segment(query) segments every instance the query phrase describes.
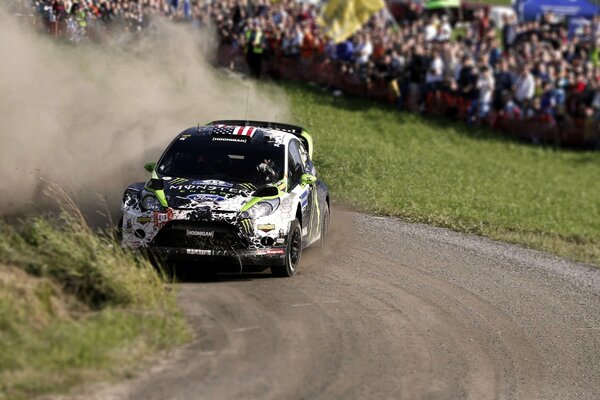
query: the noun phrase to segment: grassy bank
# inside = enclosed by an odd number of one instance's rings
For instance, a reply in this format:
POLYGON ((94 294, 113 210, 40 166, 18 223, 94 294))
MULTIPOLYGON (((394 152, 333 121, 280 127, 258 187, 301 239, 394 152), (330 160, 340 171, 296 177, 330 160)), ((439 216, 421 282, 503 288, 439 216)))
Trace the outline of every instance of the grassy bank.
POLYGON ((330 186, 334 198, 356 209, 379 214, 399 216, 411 221, 427 223, 525 245, 582 261, 600 264, 600 154, 594 152, 556 151, 507 140, 491 132, 468 128, 464 124, 448 120, 433 120, 398 112, 392 107, 362 99, 334 98, 328 92, 288 83, 286 90, 290 98, 294 118, 314 134, 316 142, 316 160, 322 174, 330 186))
POLYGON ((165 290, 164 281, 149 263, 124 251, 108 236, 95 233, 79 218, 65 214, 59 217, 36 217, 17 226, 0 223, 0 399, 28 399, 43 393, 62 392, 74 385, 128 374, 144 357, 182 342, 188 334, 185 322, 175 304, 172 294, 165 290))

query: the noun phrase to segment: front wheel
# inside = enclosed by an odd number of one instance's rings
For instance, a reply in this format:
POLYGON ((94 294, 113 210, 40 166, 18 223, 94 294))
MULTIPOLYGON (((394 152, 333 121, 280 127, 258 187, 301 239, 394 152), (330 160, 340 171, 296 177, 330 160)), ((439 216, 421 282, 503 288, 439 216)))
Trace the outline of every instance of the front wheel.
POLYGON ((302 239, 301 226, 299 221, 296 218, 292 223, 289 230, 286 250, 285 259, 285 265, 281 266, 271 267, 271 271, 274 276, 285 277, 291 277, 295 275, 301 258, 302 248, 302 239))
POLYGON ((322 212, 321 228, 320 237, 318 244, 318 248, 322 251, 324 250, 327 244, 327 238, 329 226, 330 218, 330 211, 327 202, 325 202, 322 212))

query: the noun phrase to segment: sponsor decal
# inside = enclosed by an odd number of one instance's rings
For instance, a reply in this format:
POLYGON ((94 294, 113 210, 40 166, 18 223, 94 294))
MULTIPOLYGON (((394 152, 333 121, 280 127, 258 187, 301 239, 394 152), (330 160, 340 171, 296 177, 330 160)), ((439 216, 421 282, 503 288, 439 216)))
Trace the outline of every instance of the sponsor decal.
POLYGON ((148 216, 144 217, 139 217, 137 218, 137 222, 141 224, 146 224, 152 221, 152 218, 148 216))
POLYGON ((225 199, 224 197, 213 194, 193 194, 187 196, 187 199, 197 202, 207 202, 205 201, 215 202, 224 201, 225 199))
POLYGON ((257 187, 250 183, 242 183, 238 185, 247 190, 255 190, 256 188, 257 187))
POLYGON ((213 253, 213 251, 212 250, 194 249, 186 249, 186 253, 190 255, 212 255, 213 253))
POLYGON ((210 185, 203 185, 191 184, 189 185, 173 184, 169 186, 169 190, 174 190, 182 192, 187 191, 197 191, 208 192, 208 194, 219 194, 223 195, 228 194, 236 194, 243 193, 241 190, 233 187, 229 187, 210 185))
POLYGON ((245 233, 248 235, 252 233, 251 223, 248 219, 245 219, 241 220, 242 227, 245 233))
POLYGON ((263 224, 261 225, 257 225, 257 229, 258 229, 264 232, 269 232, 275 229, 276 228, 274 224, 263 224))
POLYGON ((214 135, 230 135, 246 137, 251 137, 258 131, 256 127, 248 126, 231 126, 219 124, 214 127, 212 133, 214 135))
POLYGON ((176 178, 168 182, 172 185, 179 185, 187 181, 187 179, 181 178, 176 178))
POLYGON ((127 219, 126 222, 126 229, 127 229, 131 230, 132 228, 132 223, 131 219, 127 219))
POLYGON ((302 235, 305 236, 308 234, 308 228, 306 227, 305 226, 302 230, 302 235))
POLYGON ((276 244, 281 244, 285 243, 285 238, 280 238, 276 239, 276 244))
POLYGON ((199 207, 193 210, 192 213, 194 219, 210 219, 211 215, 211 207, 203 206, 205 207, 199 207))
POLYGON ((285 253, 285 249, 268 249, 267 251, 266 249, 266 254, 269 255, 284 255, 285 253))
POLYGON ((204 237, 214 237, 214 231, 207 231, 193 230, 189 230, 185 232, 187 236, 204 237))
POLYGON ((275 248, 276 249, 272 249, 260 250, 256 251, 256 255, 269 255, 273 256, 278 255, 285 255, 285 249, 275 248))
POLYGON ((211 141, 228 142, 246 143, 248 142, 250 138, 248 137, 213 137, 211 141))
POLYGON ((162 228, 165 224, 173 219, 173 213, 172 209, 168 208, 166 213, 157 212, 153 212, 153 222, 154 226, 158 228, 162 228))
POLYGON ((309 201, 308 198, 308 190, 307 190, 300 195, 302 210, 306 209, 307 206, 309 201))
POLYGON ((221 187, 232 187, 233 185, 234 184, 218 180, 200 180, 198 181, 193 181, 192 184, 195 185, 207 185, 221 187))

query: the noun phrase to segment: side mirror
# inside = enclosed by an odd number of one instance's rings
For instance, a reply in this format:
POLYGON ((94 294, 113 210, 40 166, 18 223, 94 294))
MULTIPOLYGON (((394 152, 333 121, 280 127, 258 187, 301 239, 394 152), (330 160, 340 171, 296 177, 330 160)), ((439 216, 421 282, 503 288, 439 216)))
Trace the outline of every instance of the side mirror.
POLYGON ((317 179, 314 175, 308 174, 303 174, 301 177, 301 184, 304 185, 309 185, 314 183, 318 180, 317 179))
POLYGON ((144 169, 149 172, 151 173, 154 172, 154 171, 156 167, 156 163, 154 162, 150 162, 152 163, 147 163, 144 165, 144 169))

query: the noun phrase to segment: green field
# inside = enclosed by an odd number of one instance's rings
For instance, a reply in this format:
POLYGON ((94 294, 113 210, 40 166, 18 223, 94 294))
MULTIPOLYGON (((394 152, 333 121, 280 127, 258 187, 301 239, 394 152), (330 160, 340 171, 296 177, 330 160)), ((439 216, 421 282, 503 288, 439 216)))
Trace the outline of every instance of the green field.
POLYGON ((40 394, 65 391, 74 385, 128 375, 149 355, 183 342, 188 336, 187 326, 174 300, 174 295, 166 290, 164 280, 147 261, 122 250, 110 236, 91 231, 80 218, 71 213, 56 217, 36 217, 17 225, 0 222, 0 399, 30 399, 40 394))
POLYGON ((400 216, 409 221, 420 222, 478 234, 552 252, 581 261, 600 264, 600 154, 594 152, 554 150, 512 141, 486 130, 471 129, 456 121, 431 119, 396 111, 393 107, 362 99, 335 98, 322 90, 288 83, 284 88, 290 99, 293 117, 314 135, 316 162, 323 177, 329 183, 334 201, 357 210, 384 215, 400 216))

